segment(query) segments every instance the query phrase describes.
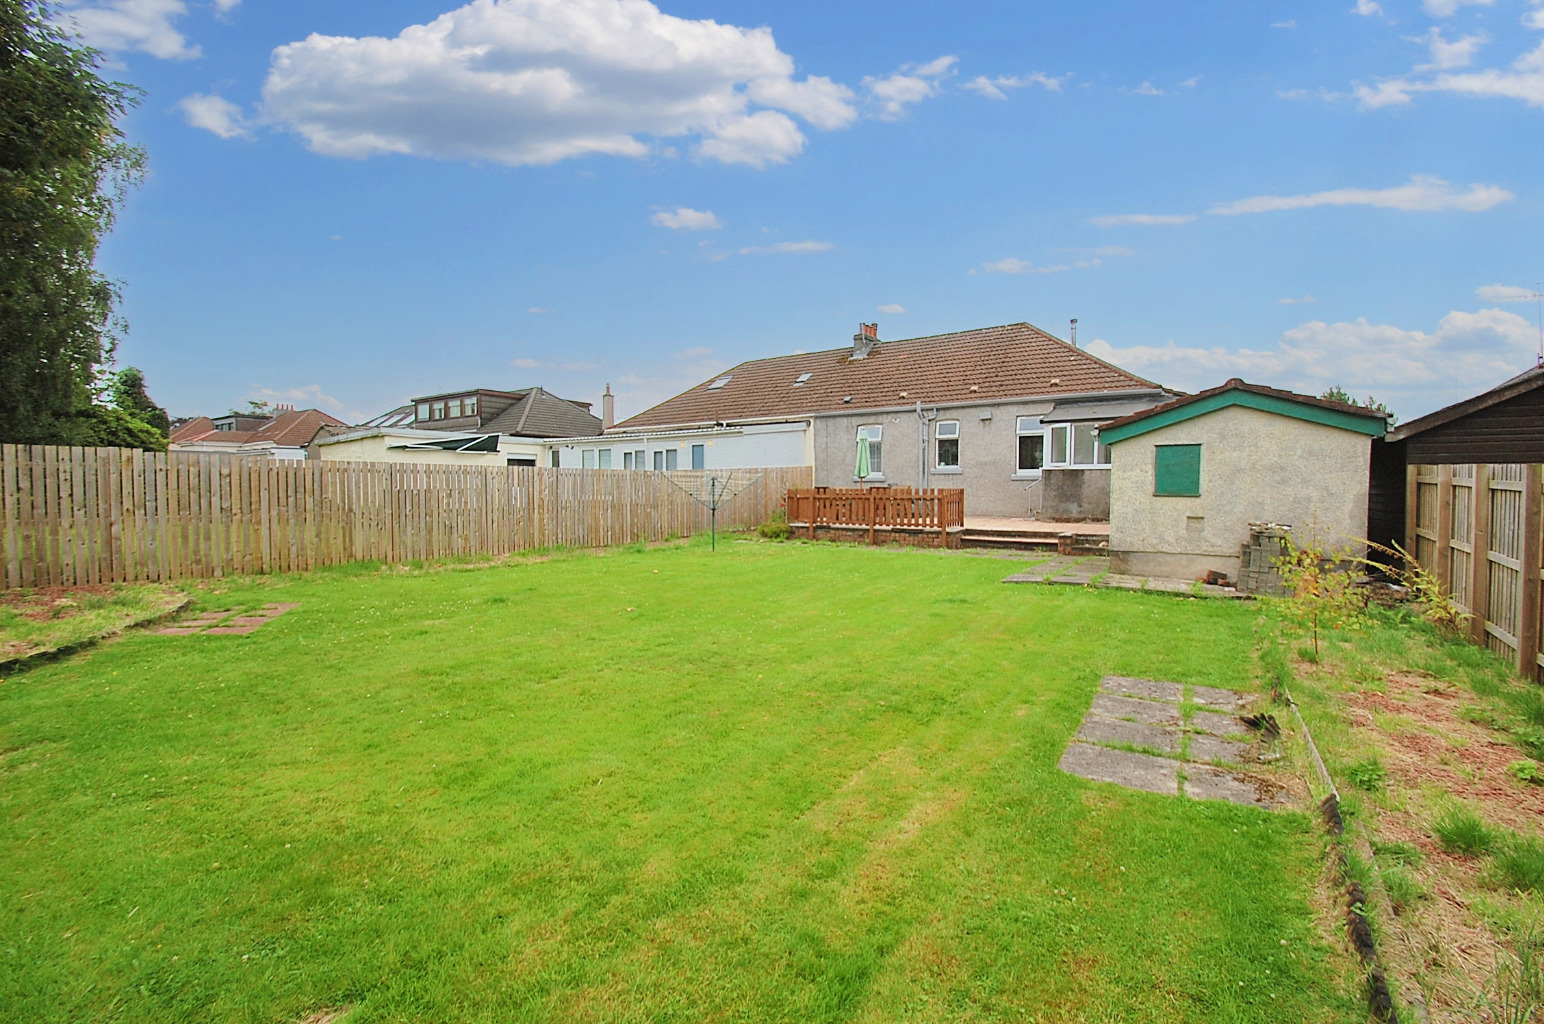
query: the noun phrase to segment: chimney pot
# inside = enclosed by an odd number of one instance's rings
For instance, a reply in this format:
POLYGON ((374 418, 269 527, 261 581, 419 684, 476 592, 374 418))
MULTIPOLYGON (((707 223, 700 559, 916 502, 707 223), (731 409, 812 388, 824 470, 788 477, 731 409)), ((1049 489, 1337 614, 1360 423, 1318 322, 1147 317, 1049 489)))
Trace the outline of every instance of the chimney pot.
POLYGON ((878 324, 860 323, 860 332, 853 337, 853 347, 851 359, 857 360, 866 358, 879 342, 877 334, 878 324))
POLYGON ((614 397, 607 382, 605 392, 602 397, 602 425, 604 430, 609 430, 615 425, 614 410, 614 397))

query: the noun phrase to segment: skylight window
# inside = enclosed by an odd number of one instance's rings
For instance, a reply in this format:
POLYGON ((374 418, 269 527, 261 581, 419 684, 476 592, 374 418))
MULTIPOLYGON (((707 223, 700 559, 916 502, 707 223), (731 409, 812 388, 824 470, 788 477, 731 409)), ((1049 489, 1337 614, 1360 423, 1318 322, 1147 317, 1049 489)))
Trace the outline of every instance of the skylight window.
POLYGON ((721 389, 727 385, 731 379, 731 375, 725 375, 715 380, 708 385, 708 390, 717 390, 721 389))
POLYGON ((809 381, 812 377, 812 373, 808 372, 800 374, 794 382, 795 385, 802 385, 809 381))

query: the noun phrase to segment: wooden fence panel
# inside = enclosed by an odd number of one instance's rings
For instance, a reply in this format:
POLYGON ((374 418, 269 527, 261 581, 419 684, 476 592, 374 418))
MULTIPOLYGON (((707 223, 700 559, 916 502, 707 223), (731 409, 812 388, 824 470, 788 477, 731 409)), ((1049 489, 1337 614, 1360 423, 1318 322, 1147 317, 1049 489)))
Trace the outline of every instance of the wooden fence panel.
MULTIPOLYGON (((188 578, 303 570, 357 560, 402 561, 456 556, 497 556, 539 547, 612 545, 687 536, 708 528, 709 511, 662 472, 267 460, 217 455, 4 445, 0 447, 0 585, 7 588, 188 578)), ((763 522, 776 511, 788 490, 813 483, 809 466, 744 471, 760 477, 718 509, 720 529, 747 528, 763 522)))

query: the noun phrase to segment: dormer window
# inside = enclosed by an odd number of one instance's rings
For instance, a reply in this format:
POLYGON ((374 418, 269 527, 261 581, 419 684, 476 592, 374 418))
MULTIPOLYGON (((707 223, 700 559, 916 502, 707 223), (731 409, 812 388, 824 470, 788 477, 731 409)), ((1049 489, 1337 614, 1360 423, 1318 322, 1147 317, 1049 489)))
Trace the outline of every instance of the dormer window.
POLYGON ((719 390, 726 386, 731 381, 731 375, 725 375, 715 380, 709 384, 707 390, 719 390))
POLYGON ((795 386, 807 383, 813 376, 811 372, 806 372, 800 374, 794 382, 795 386))

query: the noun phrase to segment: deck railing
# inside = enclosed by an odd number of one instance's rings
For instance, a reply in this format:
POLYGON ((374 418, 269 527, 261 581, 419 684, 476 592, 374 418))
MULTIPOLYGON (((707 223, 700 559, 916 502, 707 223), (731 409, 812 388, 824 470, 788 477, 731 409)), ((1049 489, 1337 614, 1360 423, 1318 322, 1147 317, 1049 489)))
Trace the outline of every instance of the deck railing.
POLYGON ((937 531, 942 545, 948 530, 964 527, 964 491, 960 489, 916 489, 900 487, 877 487, 861 489, 827 488, 791 489, 787 492, 786 509, 789 522, 807 531, 812 540, 818 527, 867 528, 869 543, 874 542, 880 530, 937 531))

